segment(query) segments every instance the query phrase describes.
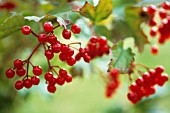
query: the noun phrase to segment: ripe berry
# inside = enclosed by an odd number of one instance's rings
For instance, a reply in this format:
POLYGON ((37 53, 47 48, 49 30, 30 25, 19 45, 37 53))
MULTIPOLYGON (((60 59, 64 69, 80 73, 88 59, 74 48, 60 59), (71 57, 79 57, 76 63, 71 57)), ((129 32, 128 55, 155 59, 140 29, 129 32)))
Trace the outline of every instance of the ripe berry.
POLYGON ((63 53, 61 53, 59 54, 59 58, 62 62, 63 61, 67 60, 68 56, 67 58, 67 54, 63 53))
POLYGON ((47 72, 44 77, 46 81, 52 81, 53 80, 53 76, 52 72, 47 72))
POLYGON ((113 68, 110 72, 109 76, 110 74, 110 78, 111 76, 113 80, 114 79, 118 77, 119 75, 119 70, 117 68, 113 68))
POLYGON ((158 46, 154 45, 151 47, 151 52, 153 55, 157 55, 159 51, 158 50, 158 46))
POLYGON ((15 87, 17 90, 21 90, 22 89, 24 85, 23 86, 23 81, 22 80, 18 80, 17 82, 16 80, 15 87))
POLYGON ((156 73, 159 74, 163 73, 164 71, 164 67, 162 66, 157 66, 155 69, 156 73))
POLYGON ((32 83, 30 79, 26 79, 23 81, 24 87, 28 89, 32 87, 32 83))
POLYGON ((102 45, 102 46, 107 44, 107 40, 105 36, 104 38, 103 36, 98 39, 100 45, 102 45))
POLYGON ((150 30, 150 34, 152 37, 156 36, 157 30, 153 28, 150 30))
POLYGON ((68 74, 65 78, 65 80, 68 84, 69 83, 72 81, 72 76, 68 74))
POLYGON ((156 11, 156 7, 157 6, 151 5, 147 7, 147 10, 148 14, 153 15, 156 11))
POLYGON ((23 67, 21 68, 16 70, 16 74, 20 77, 25 75, 26 73, 25 67, 24 69, 23 67))
POLYGON ((50 44, 56 44, 54 43, 58 42, 57 38, 54 34, 50 34, 47 38, 47 39, 50 44))
POLYGON ((65 78, 66 76, 67 78, 67 71, 65 69, 61 68, 60 68, 59 72, 59 76, 61 76, 65 78))
POLYGON ((93 43, 97 43, 98 40, 96 36, 94 36, 90 38, 90 42, 93 43))
POLYGON ((81 30, 81 29, 78 25, 74 24, 71 26, 71 31, 75 34, 79 34, 81 30))
POLYGON ((52 45, 52 51, 55 53, 59 53, 60 51, 60 46, 61 48, 60 44, 56 43, 57 44, 52 45))
POLYGON ((56 86, 54 85, 49 84, 47 87, 47 90, 51 93, 55 93, 56 89, 56 86))
POLYGON ((48 22, 44 23, 44 30, 47 32, 52 32, 53 30, 53 26, 51 22, 48 22))
POLYGON ((23 64, 22 60, 18 59, 17 58, 14 62, 14 67, 18 69, 22 67, 23 65, 23 64))
POLYGON ((24 35, 29 35, 31 32, 31 27, 26 25, 22 27, 21 30, 24 35))
POLYGON ((90 62, 91 58, 86 52, 83 57, 84 61, 88 63, 90 62))
POLYGON ((48 60, 51 60, 54 56, 54 54, 52 50, 46 50, 44 54, 46 56, 48 60))
POLYGON ((40 82, 40 80, 38 76, 32 76, 31 79, 31 83, 34 85, 38 85, 40 82))
POLYGON ((66 29, 65 28, 62 32, 62 35, 64 39, 70 39, 71 38, 71 34, 70 30, 66 29))
POLYGON ((42 68, 39 66, 34 66, 33 69, 33 74, 38 76, 42 74, 42 68))
POLYGON ((127 98, 134 104, 135 104, 141 99, 138 99, 137 94, 131 92, 127 94, 127 98))
POLYGON ((63 85, 65 83, 65 79, 63 77, 59 76, 58 77, 56 80, 56 83, 59 85, 63 85))
POLYGON ((6 70, 6 77, 9 78, 13 78, 15 74, 15 71, 11 68, 10 68, 6 70))
POLYGON ((45 43, 47 40, 47 35, 45 34, 40 34, 38 37, 38 41, 41 43, 45 43))
POLYGON ((67 61, 67 63, 69 66, 73 66, 76 62, 75 58, 71 57, 68 57, 66 61, 67 61))
POLYGON ((162 9, 159 11, 159 15, 161 19, 162 17, 162 19, 166 18, 167 15, 166 10, 162 9))
POLYGON ((170 8, 170 2, 166 1, 162 3, 161 7, 167 10, 169 10, 170 8))

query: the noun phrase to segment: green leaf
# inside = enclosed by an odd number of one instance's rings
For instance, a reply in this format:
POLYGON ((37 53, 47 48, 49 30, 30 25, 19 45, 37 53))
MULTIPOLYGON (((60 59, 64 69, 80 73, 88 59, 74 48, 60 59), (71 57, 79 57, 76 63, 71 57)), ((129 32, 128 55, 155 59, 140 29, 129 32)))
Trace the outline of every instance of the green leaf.
POLYGON ((141 7, 129 6, 125 9, 125 19, 130 30, 131 30, 132 36, 133 36, 135 40, 135 44, 138 48, 139 52, 142 52, 144 49, 144 45, 148 43, 149 43, 147 36, 145 35, 140 27, 141 23, 142 23, 149 20, 150 17, 144 12, 143 11, 141 7))
POLYGON ((128 73, 129 70, 132 62, 134 61, 134 55, 136 55, 132 52, 131 48, 125 49, 123 47, 123 42, 121 42, 123 41, 119 42, 117 46, 113 46, 112 49, 112 58, 110 63, 109 64, 109 70, 111 70, 113 68, 118 68, 120 71, 120 73, 128 73))
POLYGON ((96 11, 95 22, 98 22, 107 18, 112 12, 112 0, 100 0, 98 4, 95 8, 96 11))
POLYGON ((95 20, 95 7, 87 2, 86 1, 84 5, 80 10, 80 14, 87 18, 88 18, 93 21, 95 20))
POLYGON ((85 2, 84 6, 79 10, 81 11, 79 11, 81 15, 86 16, 84 17, 88 18, 95 23, 98 22, 99 22, 107 18, 112 12, 112 0, 99 0, 99 2, 97 6, 96 7, 92 5, 87 2, 85 2))
POLYGON ((22 16, 18 15, 13 15, 15 16, 12 16, 8 18, 4 21, 5 22, 1 24, 0 27, 0 39, 3 38, 4 38, 12 34, 13 33, 17 32, 18 30, 18 28, 22 27, 25 23, 24 18, 22 16))
POLYGON ((95 33, 101 36, 104 36, 108 38, 106 39, 111 39, 112 33, 106 26, 101 25, 97 25, 95 26, 94 27, 95 33))

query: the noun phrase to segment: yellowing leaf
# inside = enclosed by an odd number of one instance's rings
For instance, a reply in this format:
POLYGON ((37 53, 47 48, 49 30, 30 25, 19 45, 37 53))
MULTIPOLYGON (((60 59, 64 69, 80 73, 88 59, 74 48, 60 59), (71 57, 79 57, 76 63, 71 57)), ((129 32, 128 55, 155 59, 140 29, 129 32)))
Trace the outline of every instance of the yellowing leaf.
POLYGON ((95 22, 98 22, 107 18, 112 12, 112 0, 100 0, 98 4, 95 9, 96 11, 96 15, 95 22))
POLYGON ((97 6, 95 7, 87 2, 86 2, 82 8, 81 8, 79 12, 80 12, 80 14, 88 18, 95 23, 98 22, 99 22, 107 18, 112 12, 112 0, 99 0, 99 2, 97 6))
POLYGON ((141 23, 146 21, 150 18, 149 17, 145 12, 144 13, 141 7, 128 6, 125 10, 125 19, 130 30, 132 35, 133 36, 135 40, 135 44, 138 48, 139 52, 142 52, 144 49, 144 45, 148 43, 149 43, 147 36, 145 35, 140 27, 141 23))
POLYGON ((84 5, 80 10, 80 14, 86 17, 87 18, 88 18, 93 21, 95 20, 95 7, 87 2, 86 1, 84 5))

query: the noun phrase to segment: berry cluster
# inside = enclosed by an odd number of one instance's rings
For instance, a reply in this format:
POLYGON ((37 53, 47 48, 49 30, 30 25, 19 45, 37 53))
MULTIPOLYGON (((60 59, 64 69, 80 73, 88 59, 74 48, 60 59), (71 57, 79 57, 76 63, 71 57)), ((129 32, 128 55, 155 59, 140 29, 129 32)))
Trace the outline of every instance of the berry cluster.
POLYGON ((112 97, 113 94, 119 86, 120 82, 119 81, 119 70, 116 68, 114 68, 110 71, 109 76, 109 82, 107 84, 106 88, 106 92, 105 93, 107 98, 108 98, 112 97))
MULTIPOLYGON (((56 26, 55 28, 51 22, 46 22, 43 27, 45 32, 38 35, 33 32, 31 28, 31 27, 26 25, 21 28, 21 30, 24 35, 28 35, 32 33, 35 37, 37 37, 39 43, 27 59, 23 61, 19 59, 15 60, 14 63, 14 67, 6 70, 6 74, 7 78, 12 78, 15 76, 15 72, 19 77, 23 77, 23 79, 21 80, 16 81, 15 86, 16 89, 19 90, 23 88, 24 87, 28 89, 32 87, 32 85, 38 85, 40 82, 39 76, 42 74, 42 68, 39 66, 34 66, 32 62, 30 60, 37 49, 42 45, 44 49, 44 55, 47 59, 48 65, 48 70, 44 76, 44 80, 45 78, 47 85, 48 83, 47 89, 50 93, 54 93, 56 90, 56 84, 61 85, 62 85, 66 82, 68 83, 72 81, 72 76, 69 74, 67 72, 64 68, 60 68, 59 66, 52 66, 50 62, 54 57, 55 52, 57 54, 58 54, 59 58, 61 61, 65 61, 69 66, 73 66, 76 62, 76 60, 73 55, 74 55, 74 50, 69 46, 72 44, 65 44, 60 42, 55 34, 53 34, 53 30, 60 26, 56 26), (33 76, 30 76, 29 71, 30 64, 32 67, 33 76), (59 72, 57 72, 55 68, 59 68, 59 72), (55 73, 57 76, 56 78, 54 75, 55 73), (25 66, 26 68, 23 67, 25 66)), ((69 39, 71 38, 71 32, 72 31, 75 34, 79 34, 81 30, 79 26, 75 24, 72 24, 71 28, 71 31, 68 29, 64 29, 62 32, 62 34, 63 38, 68 40, 69 39)))
MULTIPOLYGON (((149 5, 151 6, 145 7, 142 9, 147 12, 151 17, 151 18, 148 24, 151 27, 150 32, 150 36, 152 37, 156 37, 157 35, 158 39, 157 39, 159 44, 164 44, 170 37, 170 14, 169 16, 170 8, 170 2, 166 1, 164 2, 159 6, 149 5)), ((151 53, 155 55, 156 54, 158 53, 158 48, 152 47, 151 49, 151 53), (156 51, 154 50, 157 49, 156 51)))
POLYGON ((135 83, 129 86, 130 91, 127 95, 128 99, 133 103, 135 104, 143 98, 143 97, 147 97, 155 93, 155 89, 154 86, 156 85, 163 86, 168 80, 168 75, 163 73, 164 72, 164 68, 161 66, 156 67, 154 70, 150 70, 146 73, 143 73, 141 78, 136 79, 135 83))

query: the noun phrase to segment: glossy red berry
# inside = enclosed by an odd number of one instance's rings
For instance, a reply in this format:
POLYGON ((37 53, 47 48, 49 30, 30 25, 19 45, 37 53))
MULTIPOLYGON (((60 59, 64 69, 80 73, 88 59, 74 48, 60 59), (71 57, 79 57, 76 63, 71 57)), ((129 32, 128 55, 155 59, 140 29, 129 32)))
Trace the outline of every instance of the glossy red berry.
POLYGON ((56 86, 54 85, 49 84, 47 87, 48 92, 53 93, 57 92, 56 91, 56 86))
POLYGON ((109 74, 112 79, 114 79, 118 77, 119 75, 119 70, 117 68, 113 68, 110 72, 110 74, 109 74))
POLYGON ((68 54, 62 53, 59 54, 59 58, 62 62, 63 61, 67 60, 68 56, 66 55, 68 54))
POLYGON ((65 83, 65 79, 63 77, 59 76, 58 77, 56 80, 56 83, 59 85, 63 85, 65 83))
POLYGON ((18 69, 21 68, 22 68, 23 64, 23 61, 19 59, 16 59, 14 62, 14 67, 18 69))
POLYGON ((170 8, 170 2, 166 1, 162 3, 161 7, 167 10, 169 10, 170 8))
POLYGON ((74 24, 71 26, 71 31, 75 34, 79 34, 81 31, 81 29, 78 25, 74 24))
POLYGON ((65 78, 65 81, 68 83, 72 82, 72 76, 68 74, 65 78))
POLYGON ((32 31, 30 26, 25 25, 25 26, 22 27, 21 30, 24 35, 29 35, 31 32, 32 31))
POLYGON ((90 38, 90 42, 93 43, 97 43, 98 42, 98 38, 95 36, 94 36, 90 38))
POLYGON ((52 50, 46 50, 44 54, 48 60, 51 60, 54 56, 54 54, 52 50))
POLYGON ((71 57, 68 57, 66 60, 68 65, 71 66, 73 66, 76 62, 75 58, 71 57))
POLYGON ((166 18, 167 15, 166 10, 162 9, 159 11, 159 15, 161 19, 162 17, 162 19, 166 18))
POLYGON ((52 45, 52 51, 55 53, 59 53, 60 52, 60 48, 61 48, 60 44, 56 43, 57 44, 52 45))
POLYGON ((22 89, 24 85, 22 80, 18 80, 17 82, 16 80, 15 87, 17 90, 21 90, 22 89))
POLYGON ((47 72, 44 77, 46 81, 52 81, 53 80, 53 76, 52 72, 47 72))
POLYGON ((151 52, 153 55, 157 55, 159 51, 158 48, 158 46, 157 45, 153 45, 151 48, 151 52))
POLYGON ((158 66, 155 68, 155 72, 158 74, 160 74, 164 72, 164 67, 162 66, 158 66))
POLYGON ((31 83, 34 85, 38 85, 40 82, 40 80, 38 76, 32 76, 31 79, 31 83))
POLYGON ((6 70, 6 77, 9 78, 13 78, 15 74, 15 71, 11 68, 10 68, 6 70))
POLYGON ((32 87, 32 83, 30 79, 26 79, 23 81, 24 87, 28 89, 32 87))
POLYGON ((20 77, 25 75, 26 73, 26 72, 25 68, 21 67, 23 68, 20 68, 16 70, 16 74, 20 77))
POLYGON ((44 23, 44 30, 47 32, 52 32, 53 30, 53 26, 51 22, 48 22, 44 23))
POLYGON ((47 39, 49 43, 53 45, 54 44, 58 42, 57 37, 53 34, 52 34, 48 36, 47 39))
POLYGON ((34 66, 33 69, 33 74, 39 76, 42 74, 42 68, 39 66, 34 66))
POLYGON ((157 30, 153 28, 150 30, 150 34, 152 37, 156 36, 157 32, 157 30))
POLYGON ((47 42, 48 38, 46 34, 40 34, 38 37, 38 41, 41 43, 43 43, 47 42))
POLYGON ((66 76, 67 78, 67 71, 65 69, 61 68, 60 68, 59 72, 59 76, 61 76, 65 78, 66 76))
POLYGON ((71 38, 71 34, 70 30, 66 29, 65 28, 62 32, 62 35, 64 39, 70 39, 71 38))
POLYGON ((91 58, 86 52, 83 56, 84 61, 88 63, 90 62, 91 58))
POLYGON ((151 5, 147 7, 147 10, 148 14, 153 15, 156 11, 156 7, 157 6, 151 5))
POLYGON ((105 36, 104 38, 103 36, 98 39, 99 44, 103 46, 107 44, 107 40, 105 36))

